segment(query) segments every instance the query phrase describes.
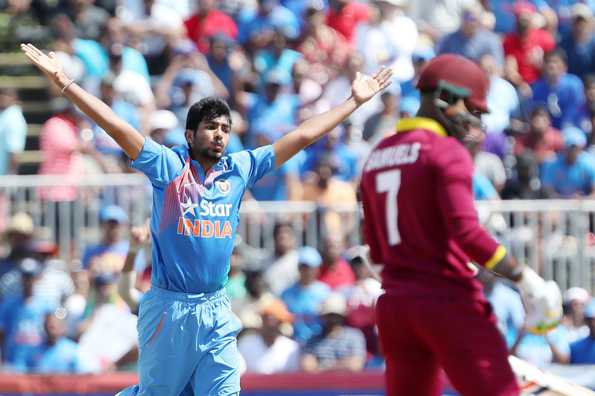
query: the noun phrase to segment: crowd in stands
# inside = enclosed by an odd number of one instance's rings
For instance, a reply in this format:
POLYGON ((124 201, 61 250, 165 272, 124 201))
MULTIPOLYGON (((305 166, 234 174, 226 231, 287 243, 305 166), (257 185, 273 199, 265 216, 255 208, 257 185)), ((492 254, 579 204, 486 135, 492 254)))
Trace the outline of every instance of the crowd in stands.
MULTIPOLYGON (((395 128, 400 119, 416 115, 420 98, 414 86, 424 64, 437 54, 454 53, 476 60, 489 76, 488 114, 482 117, 484 131, 468 146, 477 167, 472 185, 476 199, 584 198, 595 194, 595 1, 513 0, 233 0, 1 0, 0 39, 14 43, 31 41, 57 53, 68 75, 111 106, 116 113, 148 137, 167 146, 184 144, 185 115, 190 105, 205 96, 225 97, 233 111, 233 132, 228 152, 269 144, 307 118, 339 103, 350 94, 350 84, 357 72, 372 73, 381 65, 394 68, 393 84, 326 137, 261 180, 246 198, 267 201, 313 201, 326 206, 357 203, 358 174, 372 147, 395 128)), ((110 204, 100 211, 101 239, 82 254, 79 263, 63 263, 53 242, 38 240, 32 220, 25 212, 12 217, 2 235, 8 248, 0 264, 0 341, 3 369, 24 372, 100 372, 134 367, 137 352, 135 324, 139 295, 150 287, 150 251, 140 230, 132 234, 130 242, 123 238, 129 226, 126 212, 110 204)), ((233 309, 244 326, 238 342, 247 372, 269 373, 306 371, 379 369, 383 365, 374 322, 374 303, 382 291, 373 268, 368 265, 364 247, 347 246, 343 236, 350 219, 329 213, 322 218, 327 231, 317 247, 298 246, 291 222, 276 222, 273 251, 260 251, 237 239, 227 286, 233 309)), ((541 366, 551 363, 595 364, 595 301, 586 290, 574 288, 565 291, 566 316, 560 327, 545 336, 530 334, 525 329, 523 307, 517 292, 486 272, 479 274, 512 353, 541 366)), ((40 148, 43 153, 40 175, 63 175, 73 183, 88 174, 130 173, 126 157, 112 139, 53 90, 52 115, 41 127, 40 148)), ((27 126, 16 89, 0 88, 0 175, 18 171, 17 154, 24 150, 27 126)), ((40 189, 41 199, 68 203, 77 200, 77 189, 63 186, 40 189)))

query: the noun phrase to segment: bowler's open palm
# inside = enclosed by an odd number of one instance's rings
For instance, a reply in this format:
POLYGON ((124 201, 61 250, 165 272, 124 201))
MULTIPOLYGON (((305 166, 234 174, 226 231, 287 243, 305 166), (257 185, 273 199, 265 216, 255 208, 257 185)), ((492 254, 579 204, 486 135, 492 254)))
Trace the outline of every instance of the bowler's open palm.
POLYGON ((21 44, 21 49, 29 60, 47 76, 53 80, 57 79, 58 75, 63 71, 62 66, 55 56, 54 52, 51 52, 47 55, 33 45, 34 44, 21 44))
POLYGON ((358 72, 352 84, 352 94, 355 100, 358 104, 362 104, 370 99, 379 92, 390 85, 393 72, 391 68, 386 68, 382 67, 375 75, 371 77, 358 72))

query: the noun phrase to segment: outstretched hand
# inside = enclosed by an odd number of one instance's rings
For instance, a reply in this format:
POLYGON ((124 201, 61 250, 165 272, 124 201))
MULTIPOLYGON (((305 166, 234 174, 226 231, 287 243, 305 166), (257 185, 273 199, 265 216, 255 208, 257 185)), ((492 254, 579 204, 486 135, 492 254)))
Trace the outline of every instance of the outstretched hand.
POLYGON ((50 52, 48 56, 32 44, 28 43, 29 44, 21 44, 21 49, 29 60, 32 63, 49 78, 53 81, 57 81, 60 75, 63 71, 62 65, 60 63, 56 58, 54 52, 50 52))
POLYGON ((355 100, 358 104, 362 104, 387 87, 391 84, 391 79, 393 72, 392 68, 386 68, 382 67, 375 75, 371 77, 358 72, 352 84, 352 94, 355 100))

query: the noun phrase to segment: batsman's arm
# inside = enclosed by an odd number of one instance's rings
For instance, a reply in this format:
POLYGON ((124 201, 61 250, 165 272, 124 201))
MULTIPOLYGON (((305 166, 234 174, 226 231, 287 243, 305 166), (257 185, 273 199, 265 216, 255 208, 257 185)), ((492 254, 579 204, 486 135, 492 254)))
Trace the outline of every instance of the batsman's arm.
POLYGON ((518 280, 518 264, 512 256, 508 255, 505 248, 501 245, 480 225, 474 203, 472 188, 473 164, 471 158, 465 148, 457 142, 445 142, 445 146, 437 148, 434 158, 437 175, 437 191, 439 199, 439 207, 446 221, 448 234, 463 250, 473 261, 488 269, 493 270, 514 281, 518 280))
POLYGON ((337 126, 360 106, 389 85, 392 74, 392 69, 382 69, 372 77, 365 76, 359 73, 352 84, 352 93, 351 97, 339 105, 323 113, 313 117, 303 122, 295 129, 284 136, 273 144, 275 156, 275 166, 279 167, 301 150, 312 144, 337 126))
POLYGON ((62 93, 84 113, 111 136, 131 159, 136 159, 141 150, 144 143, 144 137, 130 125, 115 114, 108 105, 107 105, 98 98, 87 92, 72 80, 63 72, 62 67, 51 51, 48 56, 31 44, 22 44, 21 47, 27 58, 47 76, 60 89, 62 93))

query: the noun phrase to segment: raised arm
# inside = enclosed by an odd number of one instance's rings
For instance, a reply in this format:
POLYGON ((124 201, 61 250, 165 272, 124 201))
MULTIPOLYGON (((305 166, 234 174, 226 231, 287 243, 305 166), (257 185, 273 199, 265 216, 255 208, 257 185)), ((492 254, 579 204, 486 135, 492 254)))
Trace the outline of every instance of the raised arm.
POLYGON ((52 51, 48 56, 31 44, 21 44, 21 48, 29 60, 37 67, 55 84, 61 89, 63 94, 83 112, 111 136, 131 159, 136 159, 144 143, 144 137, 130 125, 115 114, 110 107, 75 83, 63 72, 62 67, 52 51))
POLYGON ((275 164, 277 168, 300 151, 313 143, 332 130, 352 113, 360 106, 389 85, 392 74, 392 69, 386 68, 379 71, 372 77, 366 76, 359 73, 352 84, 352 93, 351 97, 341 104, 325 112, 311 118, 303 122, 295 129, 284 136, 273 144, 275 155, 275 164))

